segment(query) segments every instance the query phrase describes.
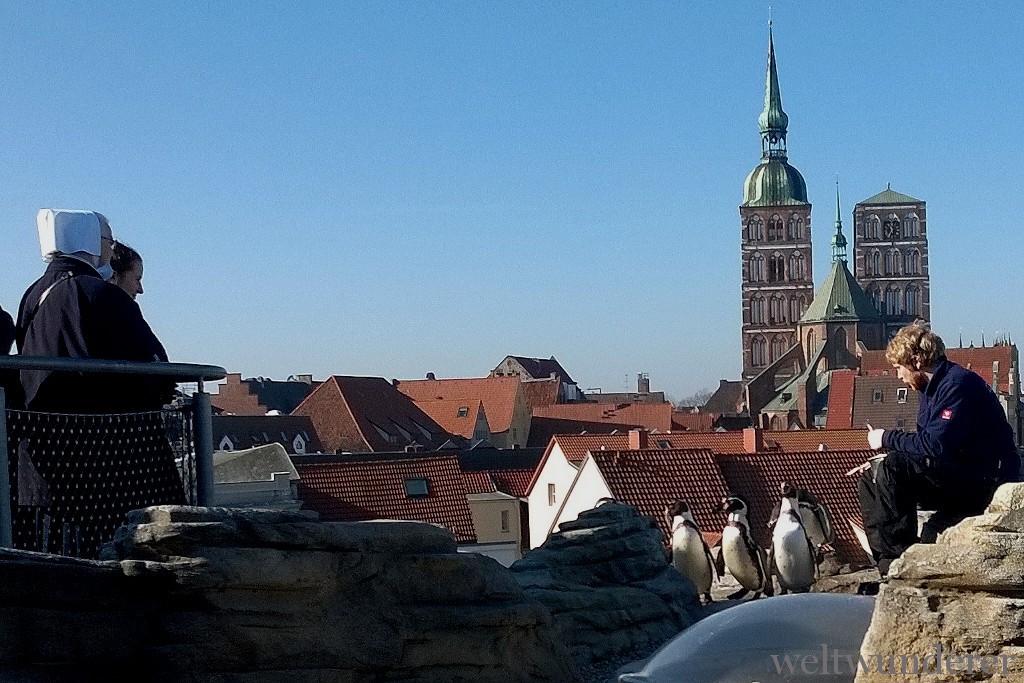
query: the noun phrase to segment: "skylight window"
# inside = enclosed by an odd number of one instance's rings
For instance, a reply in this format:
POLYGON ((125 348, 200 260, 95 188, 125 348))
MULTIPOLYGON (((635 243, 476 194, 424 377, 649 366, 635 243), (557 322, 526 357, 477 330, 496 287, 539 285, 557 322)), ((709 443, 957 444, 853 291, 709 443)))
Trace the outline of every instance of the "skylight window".
POLYGON ((427 478, 410 478, 404 480, 404 487, 405 493, 408 498, 423 498, 429 496, 429 488, 427 478))
POLYGON ((658 440, 657 443, 660 449, 670 449, 671 445, 670 441, 666 440, 658 440))
POLYGON ((901 387, 896 390, 897 403, 906 403, 908 396, 908 387, 901 387))
POLYGON ((462 406, 458 408, 457 413, 457 417, 466 417, 468 414, 468 406, 462 406))

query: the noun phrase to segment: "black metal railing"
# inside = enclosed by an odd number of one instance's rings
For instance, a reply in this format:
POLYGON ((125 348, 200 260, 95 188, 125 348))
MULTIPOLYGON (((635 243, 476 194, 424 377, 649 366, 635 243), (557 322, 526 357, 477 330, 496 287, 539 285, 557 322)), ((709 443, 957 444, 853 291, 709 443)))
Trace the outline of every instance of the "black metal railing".
POLYGON ((110 373, 161 377, 178 382, 194 382, 198 388, 186 405, 165 407, 161 410, 118 414, 46 413, 7 408, 4 390, 0 384, 0 546, 95 558, 102 544, 109 540, 129 510, 155 504, 210 505, 213 495, 211 404, 202 382, 221 379, 227 374, 223 368, 206 365, 9 356, 0 356, 0 371, 40 370, 85 373, 110 373))

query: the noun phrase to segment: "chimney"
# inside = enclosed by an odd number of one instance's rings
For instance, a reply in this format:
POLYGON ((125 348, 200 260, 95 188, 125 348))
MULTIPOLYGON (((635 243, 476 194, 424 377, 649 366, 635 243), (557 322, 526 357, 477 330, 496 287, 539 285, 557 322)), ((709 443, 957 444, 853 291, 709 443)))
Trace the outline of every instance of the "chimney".
POLYGON ((640 450, 648 448, 648 432, 644 429, 631 429, 628 433, 630 450, 640 450))
POLYGON ((992 388, 995 393, 999 396, 998 372, 999 374, 999 361, 997 360, 992 362, 992 388))
POLYGON ((296 376, 297 381, 310 385, 313 383, 313 379, 312 374, 300 374, 296 376))
POLYGON ((1009 394, 1012 396, 1018 396, 1018 388, 1019 374, 1016 360, 1011 367, 1008 374, 1009 390, 1009 394))
POLYGON ((764 450, 763 434, 760 428, 754 427, 743 429, 744 451, 748 453, 757 453, 764 450))
POLYGON ((435 373, 429 371, 426 375, 426 379, 429 380, 436 380, 436 378, 435 373))
POLYGON ((649 377, 648 373, 638 373, 638 394, 650 394, 650 384, 649 377))

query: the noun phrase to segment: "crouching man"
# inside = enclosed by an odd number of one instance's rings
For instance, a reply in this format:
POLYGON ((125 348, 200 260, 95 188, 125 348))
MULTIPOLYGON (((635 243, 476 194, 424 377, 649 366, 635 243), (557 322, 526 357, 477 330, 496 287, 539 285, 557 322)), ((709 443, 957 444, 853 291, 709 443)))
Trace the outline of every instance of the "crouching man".
POLYGON ((857 484, 868 542, 881 573, 886 576, 891 561, 899 557, 912 543, 934 543, 938 534, 966 517, 983 513, 998 485, 1019 479, 1020 460, 1007 419, 995 394, 980 376, 946 359, 942 339, 922 325, 903 327, 888 344, 885 358, 893 365, 900 380, 921 394, 916 431, 869 429, 868 441, 871 448, 888 452, 874 472, 867 467, 857 484), (917 507, 936 511, 918 536, 917 507))

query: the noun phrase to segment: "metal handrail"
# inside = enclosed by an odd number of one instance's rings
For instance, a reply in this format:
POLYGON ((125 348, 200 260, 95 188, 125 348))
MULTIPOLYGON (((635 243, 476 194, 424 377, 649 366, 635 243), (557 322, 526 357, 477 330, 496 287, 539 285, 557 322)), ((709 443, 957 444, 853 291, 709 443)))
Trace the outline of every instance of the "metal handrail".
MULTIPOLYGON (((0 370, 40 370, 93 373, 132 374, 166 377, 179 382, 198 382, 197 391, 192 395, 193 431, 195 441, 197 504, 207 506, 212 504, 214 488, 213 468, 212 411, 209 394, 204 391, 203 382, 223 379, 228 374, 224 368, 217 366, 185 363, 151 362, 30 356, 0 356, 0 370)), ((11 496, 8 465, 9 457, 7 442, 5 392, 0 385, 0 547, 12 547, 11 519, 11 496)))
POLYGON ((227 371, 219 366, 185 363, 153 362, 30 356, 19 356, 0 356, 0 369, 23 370, 39 370, 126 374, 139 374, 168 377, 181 382, 220 380, 227 376, 227 371))

